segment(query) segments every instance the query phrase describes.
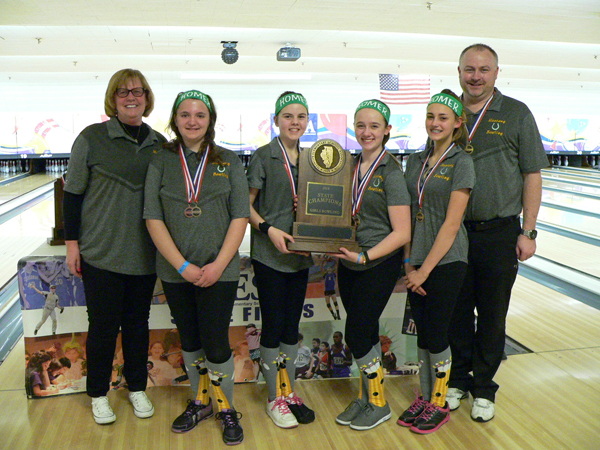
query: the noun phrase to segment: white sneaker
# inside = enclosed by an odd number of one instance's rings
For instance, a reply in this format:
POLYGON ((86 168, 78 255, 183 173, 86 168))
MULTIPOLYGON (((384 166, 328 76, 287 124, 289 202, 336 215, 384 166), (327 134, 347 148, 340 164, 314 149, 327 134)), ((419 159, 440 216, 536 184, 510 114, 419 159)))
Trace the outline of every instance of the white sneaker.
POLYGON ((138 391, 136 392, 130 392, 129 395, 130 402, 132 403, 134 410, 134 414, 139 418, 148 418, 154 415, 154 408, 150 400, 144 391, 138 391))
POLYGON ((446 400, 448 403, 450 411, 455 410, 459 408, 462 400, 468 398, 468 392, 465 392, 457 388, 449 388, 446 395, 446 400))
POLYGON ((487 422, 494 418, 495 412, 495 405, 492 401, 482 398, 475 398, 474 401, 471 412, 471 418, 478 422, 487 422))
POLYGON ((271 402, 267 402, 266 407, 266 412, 272 420, 278 427, 285 428, 293 428, 298 426, 298 422, 297 420, 289 408, 288 404, 282 395, 271 402))
POLYGON ((113 411, 106 396, 101 396, 103 397, 92 398, 92 410, 95 422, 98 424, 109 424, 115 422, 116 416, 113 411))

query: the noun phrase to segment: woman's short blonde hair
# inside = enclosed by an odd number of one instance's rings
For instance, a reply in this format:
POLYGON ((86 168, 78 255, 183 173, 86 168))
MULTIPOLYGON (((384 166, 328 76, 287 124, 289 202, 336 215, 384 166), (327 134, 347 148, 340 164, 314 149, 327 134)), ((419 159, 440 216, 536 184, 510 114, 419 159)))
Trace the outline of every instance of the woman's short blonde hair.
POLYGON ((117 117, 117 110, 115 100, 116 91, 117 89, 127 85, 127 82, 134 80, 139 80, 146 92, 146 107, 143 116, 148 117, 154 108, 154 95, 145 77, 139 70, 131 69, 122 69, 114 74, 109 81, 105 95, 105 112, 108 117, 117 117))

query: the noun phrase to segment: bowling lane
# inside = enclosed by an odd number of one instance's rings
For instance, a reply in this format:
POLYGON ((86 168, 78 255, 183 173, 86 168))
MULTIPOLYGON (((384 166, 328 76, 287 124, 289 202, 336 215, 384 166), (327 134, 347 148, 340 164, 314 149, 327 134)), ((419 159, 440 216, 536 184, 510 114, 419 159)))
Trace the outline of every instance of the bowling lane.
POLYGON ((542 194, 542 202, 550 204, 573 208, 577 210, 600 214, 600 196, 596 198, 591 198, 587 196, 577 195, 579 193, 575 191, 569 192, 559 192, 543 189, 542 194))
POLYGON ((581 214, 563 211, 553 208, 545 206, 541 206, 538 216, 538 221, 543 221, 562 228, 565 229, 600 237, 600 219, 593 217, 585 216, 581 214))
POLYGON ((543 188, 559 189, 569 191, 575 194, 582 193, 588 195, 595 195, 600 197, 600 181, 598 184, 594 183, 590 183, 580 184, 571 182, 567 182, 558 178, 543 178, 543 188))
POLYGON ((556 166, 551 169, 547 169, 542 172, 547 174, 547 172, 578 176, 586 178, 590 177, 593 178, 600 178, 600 171, 597 169, 590 169, 571 167, 566 167, 556 166))
POLYGON ((53 196, 26 210, 17 216, 0 225, 0 260, 0 286, 2 286, 12 278, 16 274, 18 261, 23 257, 31 254, 50 237, 52 236, 52 228, 54 225, 54 199, 53 196))
POLYGON ((597 184, 600 183, 600 178, 594 175, 581 175, 573 173, 568 173, 557 171, 551 170, 553 171, 542 171, 542 177, 545 179, 555 179, 567 181, 597 184))
POLYGON ((27 193, 39 187, 55 181, 58 177, 53 174, 49 175, 45 173, 41 173, 32 175, 1 185, 0 186, 0 204, 7 202, 19 196, 27 193))
POLYGON ((597 246, 559 235, 543 230, 539 230, 536 241, 537 245, 536 255, 542 257, 593 276, 600 278, 600 250, 597 246))

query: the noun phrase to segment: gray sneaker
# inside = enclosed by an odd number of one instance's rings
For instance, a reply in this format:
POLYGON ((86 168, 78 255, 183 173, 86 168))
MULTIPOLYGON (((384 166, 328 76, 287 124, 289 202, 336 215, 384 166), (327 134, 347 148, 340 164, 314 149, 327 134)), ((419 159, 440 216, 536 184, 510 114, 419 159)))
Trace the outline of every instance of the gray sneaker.
POLYGON ((358 416, 362 410, 366 405, 368 403, 366 399, 355 399, 348 405, 344 411, 337 416, 336 422, 342 425, 348 426, 358 416))
POLYGON ((388 402, 384 407, 379 407, 369 402, 361 411, 357 417, 353 419, 349 427, 356 430, 368 430, 373 428, 390 419, 392 415, 388 402))

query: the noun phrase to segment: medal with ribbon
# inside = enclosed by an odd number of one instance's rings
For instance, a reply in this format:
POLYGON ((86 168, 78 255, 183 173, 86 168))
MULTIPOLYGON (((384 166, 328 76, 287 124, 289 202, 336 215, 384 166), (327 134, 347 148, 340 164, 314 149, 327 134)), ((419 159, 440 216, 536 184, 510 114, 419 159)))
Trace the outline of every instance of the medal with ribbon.
POLYGON ((293 176, 292 169, 292 164, 280 138, 278 136, 277 140, 279 144, 283 154, 284 160, 284 167, 289 178, 292 192, 294 201, 297 194, 297 188, 296 181, 293 176))
POLYGON ((201 157, 199 165, 195 173, 193 179, 184 152, 183 148, 180 144, 179 150, 179 154, 185 181, 188 206, 184 209, 184 215, 189 218, 198 217, 202 214, 202 210, 198 205, 199 194, 201 189, 202 182, 206 167, 210 148, 208 145, 205 152, 201 157))
POLYGON ((422 209, 423 203, 423 199, 424 189, 426 184, 437 168, 442 162, 454 146, 453 142, 445 151, 432 168, 427 172, 425 170, 428 164, 429 159, 433 151, 433 150, 429 152, 426 159, 423 164, 419 177, 417 181, 417 189, 419 206, 419 210, 415 217, 418 222, 423 222, 425 217, 422 209))
POLYGON ((362 152, 359 157, 353 174, 352 191, 352 217, 356 225, 358 225, 359 221, 358 215, 366 189, 376 169, 381 161, 385 156, 387 152, 383 149, 380 154, 373 162, 365 174, 359 182, 359 180, 361 161, 362 163, 362 152))
POLYGON ((469 154, 473 154, 474 148, 471 143, 473 137, 485 114, 495 95, 495 91, 487 101, 469 133, 468 139, 468 143, 465 150, 469 154))

